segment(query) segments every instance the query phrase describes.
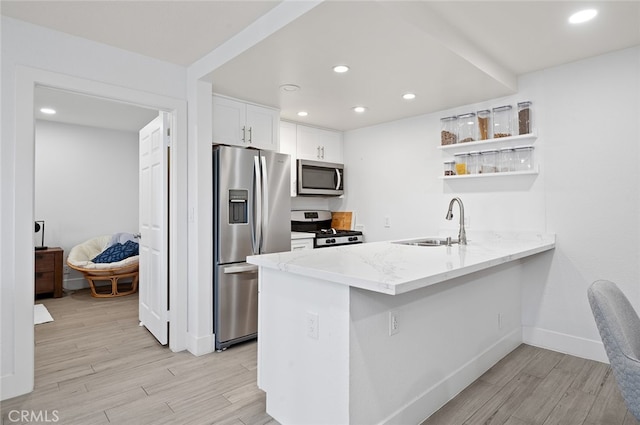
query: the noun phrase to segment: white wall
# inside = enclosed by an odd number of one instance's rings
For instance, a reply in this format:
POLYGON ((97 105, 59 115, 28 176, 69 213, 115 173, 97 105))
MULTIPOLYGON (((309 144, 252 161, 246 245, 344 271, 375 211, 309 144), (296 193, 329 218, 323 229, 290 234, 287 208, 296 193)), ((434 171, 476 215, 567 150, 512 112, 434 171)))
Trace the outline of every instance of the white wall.
POLYGON ((522 76, 517 95, 348 132, 345 136, 345 161, 349 174, 346 184, 347 198, 332 203, 333 209, 356 210, 368 241, 395 239, 430 234, 448 228, 455 236, 456 224, 444 220, 449 200, 454 196, 462 197, 470 223, 468 233, 472 241, 474 230, 533 230, 557 233, 557 249, 527 263, 528 272, 523 281, 523 321, 525 342, 585 357, 604 360, 604 354, 587 301, 586 292, 590 283, 599 278, 615 280, 640 312, 639 262, 640 250, 640 176, 638 171, 640 130, 640 48, 636 47, 522 76), (439 119, 449 115, 517 102, 531 99, 538 138, 534 143, 541 170, 540 175, 452 181, 439 180, 445 155, 439 149, 439 119), (390 217, 392 227, 384 228, 384 217, 390 217))
MULTIPOLYGON (((120 99, 144 106, 176 112, 176 140, 186 142, 186 69, 182 67, 1 16, 2 67, 0 169, 0 288, 1 316, 1 351, 0 356, 1 398, 5 399, 30 391, 33 386, 33 252, 34 122, 28 110, 33 107, 33 82, 54 82, 57 87, 120 99)), ((173 149, 172 187, 176 199, 183 199, 186 206, 186 191, 177 190, 186 174, 186 146, 179 143, 173 149)), ((184 244, 184 249, 176 249, 177 255, 186 257, 186 209, 178 210, 172 207, 172 228, 177 236, 172 243, 176 245, 184 244)), ((173 263, 172 275, 177 286, 183 284, 176 277, 186 273, 186 260, 173 263)))
MULTIPOLYGON (((123 232, 136 233, 138 229, 138 174, 139 150, 137 133, 37 120, 36 124, 35 167, 35 218, 45 221, 45 246, 61 246, 64 250, 64 263, 73 246, 97 236, 123 232)), ((77 289, 88 286, 81 273, 71 269, 69 275, 65 274, 63 286, 68 289, 77 289)), ((37 245, 41 241, 39 233, 36 238, 37 245)))

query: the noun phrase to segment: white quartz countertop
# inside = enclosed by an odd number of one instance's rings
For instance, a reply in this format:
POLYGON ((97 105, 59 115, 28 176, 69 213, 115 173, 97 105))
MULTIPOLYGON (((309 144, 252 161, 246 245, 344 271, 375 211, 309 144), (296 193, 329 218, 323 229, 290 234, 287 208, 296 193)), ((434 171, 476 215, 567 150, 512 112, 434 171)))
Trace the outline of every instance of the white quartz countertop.
POLYGON ((479 236, 471 236, 467 245, 438 246, 430 247, 405 245, 389 242, 379 242, 251 256, 247 258, 247 262, 261 266, 377 292, 394 295, 404 293, 511 261, 520 259, 555 248, 555 234, 518 233, 504 234, 490 233, 479 236))
POLYGON ((307 239, 311 238, 311 239, 315 238, 315 234, 314 233, 304 232, 298 232, 292 231, 291 234, 291 238, 292 240, 303 239, 307 239))

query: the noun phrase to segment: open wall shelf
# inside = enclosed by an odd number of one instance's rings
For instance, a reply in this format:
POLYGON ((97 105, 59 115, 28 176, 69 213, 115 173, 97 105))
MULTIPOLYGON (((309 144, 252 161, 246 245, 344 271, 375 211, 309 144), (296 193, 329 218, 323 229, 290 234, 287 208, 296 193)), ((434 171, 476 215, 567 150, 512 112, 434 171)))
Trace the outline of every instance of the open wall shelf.
POLYGON ((525 145, 531 145, 537 138, 536 132, 528 134, 513 136, 469 142, 438 146, 439 149, 452 155, 459 152, 488 149, 492 149, 504 147, 515 147, 525 145))

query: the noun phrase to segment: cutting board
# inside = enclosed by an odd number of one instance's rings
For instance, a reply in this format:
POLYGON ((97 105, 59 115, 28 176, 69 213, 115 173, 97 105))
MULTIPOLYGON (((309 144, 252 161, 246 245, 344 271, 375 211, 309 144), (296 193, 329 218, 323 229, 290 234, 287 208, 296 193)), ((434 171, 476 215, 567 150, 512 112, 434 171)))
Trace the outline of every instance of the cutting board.
POLYGON ((355 225, 354 214, 351 212, 332 212, 332 228, 343 230, 353 230, 355 225))

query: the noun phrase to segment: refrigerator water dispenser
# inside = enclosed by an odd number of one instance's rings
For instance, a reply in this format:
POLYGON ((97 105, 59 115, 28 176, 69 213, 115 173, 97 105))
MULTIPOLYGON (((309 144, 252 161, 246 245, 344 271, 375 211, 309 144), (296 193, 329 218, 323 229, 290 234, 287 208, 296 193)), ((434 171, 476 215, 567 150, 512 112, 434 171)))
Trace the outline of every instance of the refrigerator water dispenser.
POLYGON ((229 224, 248 224, 248 190, 231 189, 229 192, 229 224))

